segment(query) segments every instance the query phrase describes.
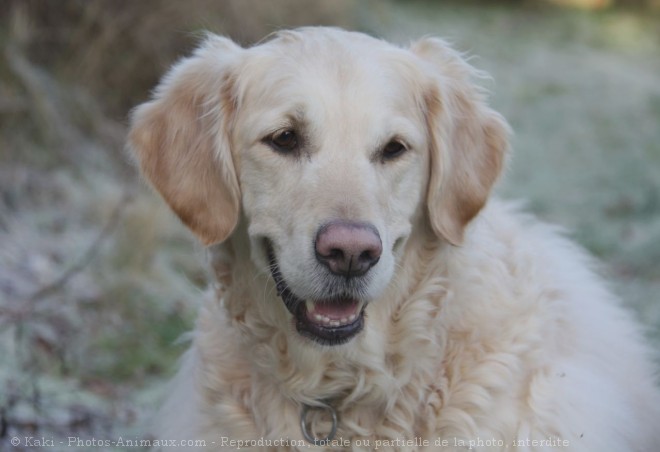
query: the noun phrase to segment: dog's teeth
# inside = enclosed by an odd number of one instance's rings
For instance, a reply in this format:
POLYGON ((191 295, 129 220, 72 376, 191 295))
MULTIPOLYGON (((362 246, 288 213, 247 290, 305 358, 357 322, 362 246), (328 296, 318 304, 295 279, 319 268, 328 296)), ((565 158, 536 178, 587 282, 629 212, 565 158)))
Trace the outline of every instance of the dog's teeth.
POLYGON ((307 312, 313 312, 315 307, 315 306, 314 302, 310 301, 311 300, 306 300, 305 305, 306 303, 307 312))
POLYGON ((313 313, 314 306, 313 302, 306 301, 306 305, 308 309, 308 312, 313 312, 309 317, 319 324, 331 327, 337 327, 350 324, 354 322, 358 317, 360 312, 358 309, 358 313, 354 313, 349 316, 338 319, 333 319, 327 316, 317 313, 313 313))

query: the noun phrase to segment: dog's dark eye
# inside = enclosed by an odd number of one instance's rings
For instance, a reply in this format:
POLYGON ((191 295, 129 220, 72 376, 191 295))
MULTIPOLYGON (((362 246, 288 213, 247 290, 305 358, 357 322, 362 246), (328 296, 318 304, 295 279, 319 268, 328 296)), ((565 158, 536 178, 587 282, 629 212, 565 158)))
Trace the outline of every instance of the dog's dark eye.
POLYGON ((288 129, 276 133, 269 138, 269 143, 272 148, 279 152, 286 153, 292 152, 298 148, 299 141, 296 132, 292 130, 288 129))
POLYGON ((382 156, 383 160, 391 160, 397 158, 407 150, 406 146, 398 140, 391 140, 382 150, 382 156))

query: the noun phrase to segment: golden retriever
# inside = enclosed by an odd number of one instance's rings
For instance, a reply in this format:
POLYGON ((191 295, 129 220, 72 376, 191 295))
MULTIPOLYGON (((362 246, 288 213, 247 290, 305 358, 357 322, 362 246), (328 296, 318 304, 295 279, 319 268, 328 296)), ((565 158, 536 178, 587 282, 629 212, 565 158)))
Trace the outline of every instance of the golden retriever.
POLYGON ((473 83, 478 72, 440 39, 426 38, 404 49, 359 33, 314 27, 280 32, 259 45, 244 49, 223 37, 210 35, 193 54, 177 63, 161 81, 151 100, 133 111, 129 145, 144 175, 209 251, 218 282, 201 309, 190 348, 160 417, 157 440, 209 450, 255 449, 260 450, 423 450, 651 452, 660 449, 660 395, 655 385, 651 359, 636 325, 595 275, 585 254, 553 230, 505 203, 487 198, 506 160, 509 127, 502 117, 486 105, 485 94, 473 83))

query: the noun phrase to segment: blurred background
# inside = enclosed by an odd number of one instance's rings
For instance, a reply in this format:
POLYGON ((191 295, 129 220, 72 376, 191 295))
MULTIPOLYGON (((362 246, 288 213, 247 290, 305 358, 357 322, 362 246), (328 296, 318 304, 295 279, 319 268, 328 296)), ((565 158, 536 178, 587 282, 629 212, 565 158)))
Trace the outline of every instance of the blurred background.
POLYGON ((494 76, 485 86, 492 92, 492 103, 512 123, 514 158, 498 190, 502 197, 525 200, 528 210, 562 227, 600 260, 599 270, 646 326, 648 337, 660 350, 660 0, 533 0, 525 1, 281 0, 173 1, 87 0, 0 0, 0 449, 7 450, 11 436, 42 435, 55 438, 140 438, 185 345, 178 338, 193 325, 196 304, 208 281, 203 250, 137 176, 123 151, 128 111, 145 100, 161 75, 176 59, 193 49, 203 29, 224 34, 247 46, 280 28, 304 25, 334 25, 363 31, 405 45, 424 34, 448 38, 456 47, 474 56, 471 63, 494 76))

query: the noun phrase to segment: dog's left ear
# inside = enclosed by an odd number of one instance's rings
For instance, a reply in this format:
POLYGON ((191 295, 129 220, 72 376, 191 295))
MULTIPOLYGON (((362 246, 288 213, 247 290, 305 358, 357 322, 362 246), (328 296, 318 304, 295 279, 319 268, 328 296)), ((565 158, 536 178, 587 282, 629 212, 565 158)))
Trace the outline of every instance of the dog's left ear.
POLYGON ((427 195, 428 214, 433 231, 454 245, 463 243, 465 227, 475 217, 485 204, 490 192, 502 169, 508 144, 509 127, 503 117, 485 104, 484 95, 472 80, 477 72, 461 55, 439 39, 427 38, 416 43, 410 48, 422 61, 431 78, 425 94, 426 113, 430 139, 430 176, 427 195))

